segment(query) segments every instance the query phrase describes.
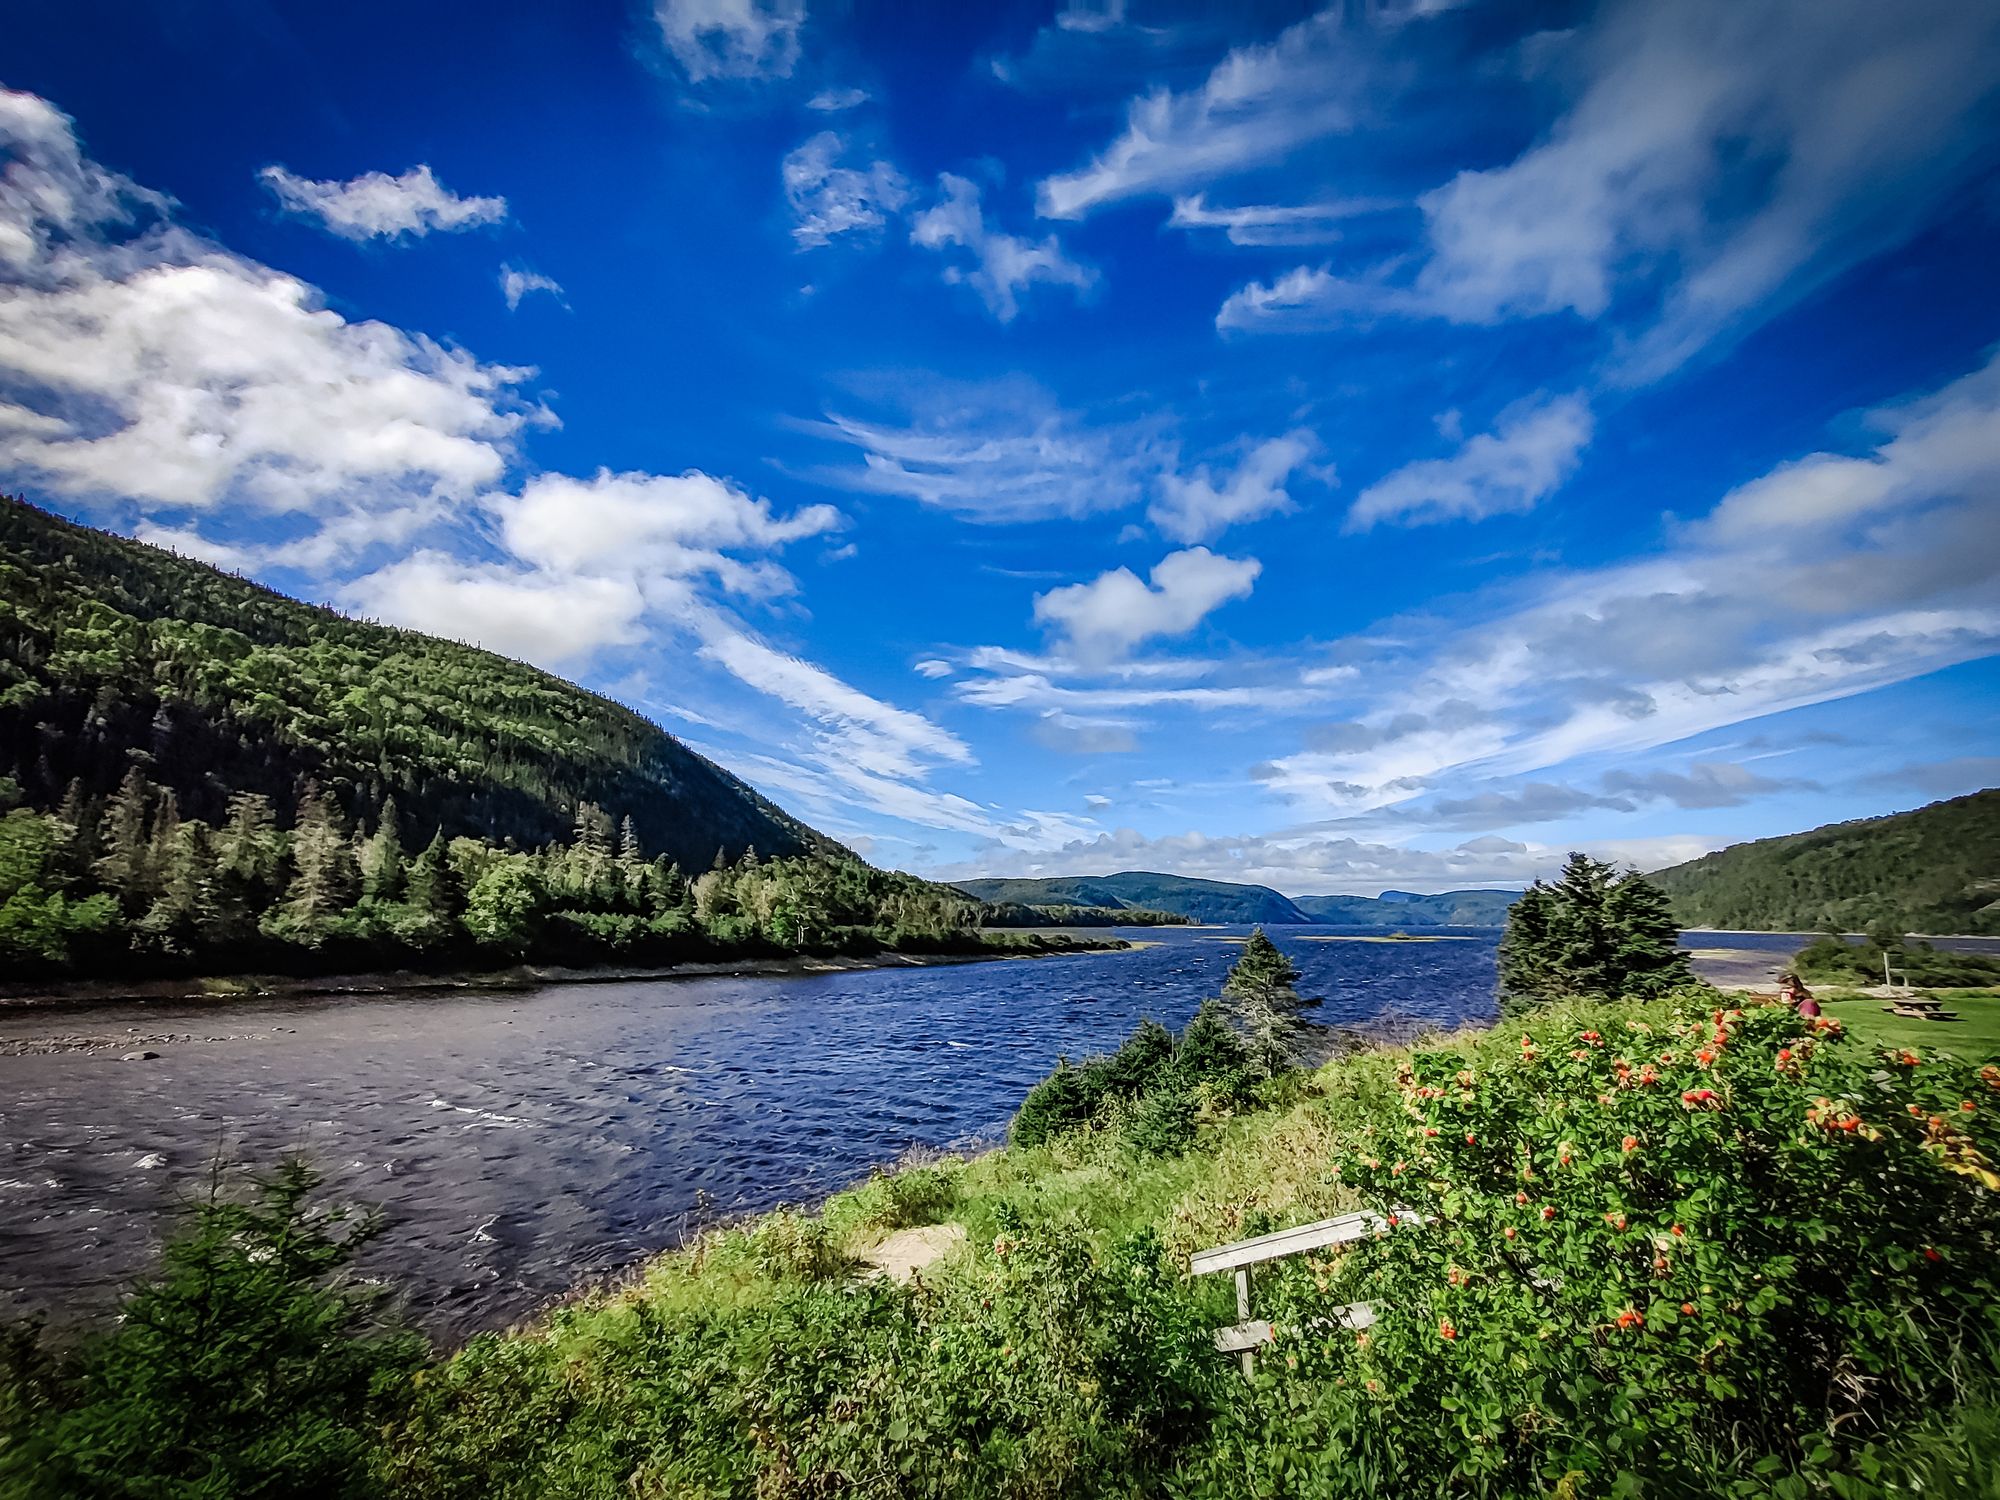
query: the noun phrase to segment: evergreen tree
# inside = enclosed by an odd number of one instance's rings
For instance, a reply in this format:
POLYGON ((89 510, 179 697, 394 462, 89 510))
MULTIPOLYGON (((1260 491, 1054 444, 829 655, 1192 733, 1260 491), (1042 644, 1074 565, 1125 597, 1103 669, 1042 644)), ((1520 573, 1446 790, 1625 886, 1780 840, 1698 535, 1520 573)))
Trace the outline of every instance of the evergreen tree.
POLYGON ((98 879, 119 901, 128 912, 141 910, 149 895, 147 827, 151 804, 150 787, 137 765, 130 769, 108 805, 100 827, 103 849, 93 869, 98 879))
POLYGON ((357 849, 357 862, 360 873, 362 895, 376 901, 395 900, 402 892, 406 873, 404 852, 399 833, 397 808, 393 797, 384 801, 376 832, 357 849))
POLYGON ((191 954, 223 934, 223 908, 218 898, 215 847, 210 828, 198 820, 176 825, 171 846, 161 857, 160 892, 137 926, 143 942, 169 953, 191 954))
POLYGON ((321 792, 316 783, 309 782, 302 792, 291 842, 293 876, 276 921, 285 936, 315 947, 322 938, 326 927, 350 902, 356 883, 353 857, 339 808, 330 795, 321 792))
POLYGON ((1259 926, 1247 941, 1223 984, 1223 1004, 1244 1040, 1248 1062, 1258 1076, 1269 1077, 1295 1064, 1307 1026, 1298 1014, 1309 1005, 1295 989, 1301 974, 1259 926))
POLYGON ((1624 998, 1660 995, 1693 979, 1687 955, 1678 948, 1679 931, 1663 893, 1635 871, 1621 872, 1609 864, 1573 852, 1556 883, 1535 882, 1511 910, 1499 954, 1499 985, 1503 1012, 1511 1014, 1545 1001, 1567 997, 1624 998))

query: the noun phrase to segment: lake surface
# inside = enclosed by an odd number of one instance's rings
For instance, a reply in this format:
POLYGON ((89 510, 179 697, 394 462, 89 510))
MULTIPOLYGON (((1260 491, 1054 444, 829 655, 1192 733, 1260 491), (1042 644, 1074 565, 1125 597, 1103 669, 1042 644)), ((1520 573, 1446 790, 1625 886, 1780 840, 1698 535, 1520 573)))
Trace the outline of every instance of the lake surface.
MULTIPOLYGON (((1025 1090, 1057 1059, 1111 1048, 1144 1016, 1178 1027, 1219 986, 1246 929, 1167 929, 1122 933, 1156 945, 1128 952, 788 977, 723 977, 548 987, 544 990, 108 1006, 0 1014, 0 1050, 63 1034, 100 1037, 97 1050, 0 1055, 0 1312, 43 1311, 59 1322, 101 1313, 151 1260, 173 1209, 202 1188, 217 1157, 266 1165, 288 1150, 306 1153, 345 1200, 382 1207, 391 1223, 366 1265, 407 1290, 415 1318, 446 1338, 509 1323, 594 1276, 615 1272, 678 1240, 704 1216, 814 1200, 916 1147, 963 1148, 998 1139, 1025 1090), (134 1047, 158 1051, 154 1060, 121 1061, 134 1047)), ((1405 944, 1313 940, 1356 930, 1274 928, 1328 1025, 1403 1030, 1491 1017, 1497 931, 1450 929, 1452 941, 1405 944)), ((1689 946, 1796 947, 1797 939, 1689 934, 1689 946)))

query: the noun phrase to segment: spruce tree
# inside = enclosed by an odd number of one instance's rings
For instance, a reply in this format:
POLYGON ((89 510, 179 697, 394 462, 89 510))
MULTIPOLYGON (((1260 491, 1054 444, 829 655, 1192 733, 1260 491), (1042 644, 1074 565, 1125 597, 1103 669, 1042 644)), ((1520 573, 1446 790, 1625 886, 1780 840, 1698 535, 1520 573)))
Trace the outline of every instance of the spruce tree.
POLYGON ((151 803, 149 784, 136 765, 130 769, 107 806, 99 827, 103 849, 93 868, 98 880, 118 898, 128 913, 142 910, 149 893, 147 826, 151 803))
POLYGON ((1269 1077, 1294 1065, 1308 1027, 1298 1014, 1310 1004, 1296 990, 1300 972, 1258 926, 1246 942, 1242 953, 1231 969, 1222 988, 1222 1003, 1244 1039, 1249 1064, 1258 1076, 1269 1077))
POLYGON ((278 919, 285 936, 316 947, 328 923, 351 902, 355 884, 354 861, 338 805, 310 781, 302 792, 291 842, 293 873, 278 919))
POLYGON ((375 901, 392 901, 401 895, 405 881, 405 859, 398 829, 398 815, 395 801, 392 797, 384 800, 376 832, 362 843, 357 852, 362 894, 375 901))
POLYGON ((1537 881, 1512 908, 1499 951, 1499 989, 1503 1013, 1512 1014, 1546 1001, 1568 997, 1610 999, 1656 996, 1693 980, 1688 957, 1678 946, 1679 931, 1664 893, 1635 871, 1624 871, 1580 853, 1572 853, 1560 877, 1552 885, 1537 881))

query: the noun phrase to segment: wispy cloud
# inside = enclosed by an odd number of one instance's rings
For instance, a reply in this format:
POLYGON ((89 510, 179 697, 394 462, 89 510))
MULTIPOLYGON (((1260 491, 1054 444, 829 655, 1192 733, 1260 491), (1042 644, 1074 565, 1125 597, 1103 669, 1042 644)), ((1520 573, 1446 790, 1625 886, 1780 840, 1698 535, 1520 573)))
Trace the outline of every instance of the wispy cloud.
POLYGON ((824 246, 840 235, 880 230, 910 199, 909 183, 891 163, 877 159, 863 169, 839 164, 847 145, 842 136, 831 130, 817 133, 785 156, 780 170, 786 196, 794 217, 793 237, 802 250, 824 246))
POLYGON ((944 280, 972 286, 996 321, 1010 323, 1019 312, 1019 295, 1034 284, 1064 287, 1080 294, 1096 282, 1096 271, 1068 257, 1053 234, 1034 242, 989 226, 982 206, 979 185, 957 174, 945 173, 939 177, 940 200, 913 217, 911 239, 915 245, 942 253, 967 252, 944 269, 944 280))
POLYGON ((799 33, 806 19, 805 0, 655 0, 653 17, 664 46, 692 84, 718 79, 742 80, 790 76, 800 55, 799 33))
POLYGON ((1353 274, 1306 266, 1235 293, 1217 318, 1225 330, 1322 328, 1359 318, 1411 315, 1476 325, 1559 314, 1609 320, 1619 336, 1615 370, 1627 381, 1656 379, 1720 337, 1770 317, 1837 273, 1910 236, 1942 199, 1995 157, 1992 133, 1979 127, 2000 85, 2000 11, 1940 2, 1884 7, 1869 0, 1797 0, 1755 5, 1703 0, 1664 6, 1645 0, 1618 0, 1565 39, 1567 72, 1581 80, 1572 103, 1538 142, 1505 166, 1464 171, 1420 198, 1425 232, 1415 251, 1353 274))
POLYGON ((1149 519, 1169 538, 1185 542, 1211 540, 1230 526, 1293 508, 1287 485, 1294 475, 1318 450, 1318 441, 1310 432, 1298 430, 1254 445, 1243 453, 1233 471, 1219 474, 1203 463, 1187 473, 1165 472, 1159 482, 1160 496, 1148 510, 1149 519))
POLYGON ((315 220, 330 233, 352 240, 416 238, 435 232, 456 232, 505 220, 509 206, 503 197, 461 197, 439 182, 428 165, 420 165, 396 177, 377 171, 343 181, 306 179, 274 164, 257 174, 288 212, 315 220))
POLYGON ((527 268, 506 264, 501 268, 499 283, 509 310, 517 310, 522 300, 534 292, 548 293, 564 306, 568 306, 562 286, 552 278, 527 268))

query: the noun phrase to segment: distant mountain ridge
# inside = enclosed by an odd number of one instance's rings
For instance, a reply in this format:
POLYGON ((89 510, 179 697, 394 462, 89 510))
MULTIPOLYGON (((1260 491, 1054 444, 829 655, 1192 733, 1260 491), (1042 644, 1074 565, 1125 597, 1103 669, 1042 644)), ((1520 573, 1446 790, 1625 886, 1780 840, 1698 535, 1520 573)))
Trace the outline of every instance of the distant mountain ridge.
POLYGON ((1294 897, 1292 902, 1313 921, 1326 924, 1393 927, 1416 926, 1462 926, 1497 927, 1505 924, 1509 909, 1520 897, 1518 890, 1476 889, 1432 894, 1386 891, 1376 898, 1343 895, 1294 897))
POLYGON ((956 882, 957 888, 986 901, 1048 906, 1148 908, 1181 914, 1199 922, 1234 924, 1316 924, 1395 927, 1414 926, 1500 926, 1518 891, 1476 890, 1429 895, 1387 890, 1378 897, 1346 896, 1287 897, 1269 887, 1144 872, 1125 872, 1105 876, 976 879, 956 882))
POLYGON ((1650 878, 1668 894, 1679 920, 1687 927, 1777 931, 1864 930, 1883 922, 1904 932, 2000 934, 2000 790, 1990 789, 1909 811, 1738 844, 1653 873, 1650 878))
POLYGON ((957 888, 983 901, 1038 906, 1066 906, 1115 908, 1139 908, 1176 913, 1207 924, 1302 924, 1313 920, 1279 892, 1267 887, 1193 878, 1150 872, 1122 872, 1104 876, 1025 878, 983 878, 954 882, 957 888))

